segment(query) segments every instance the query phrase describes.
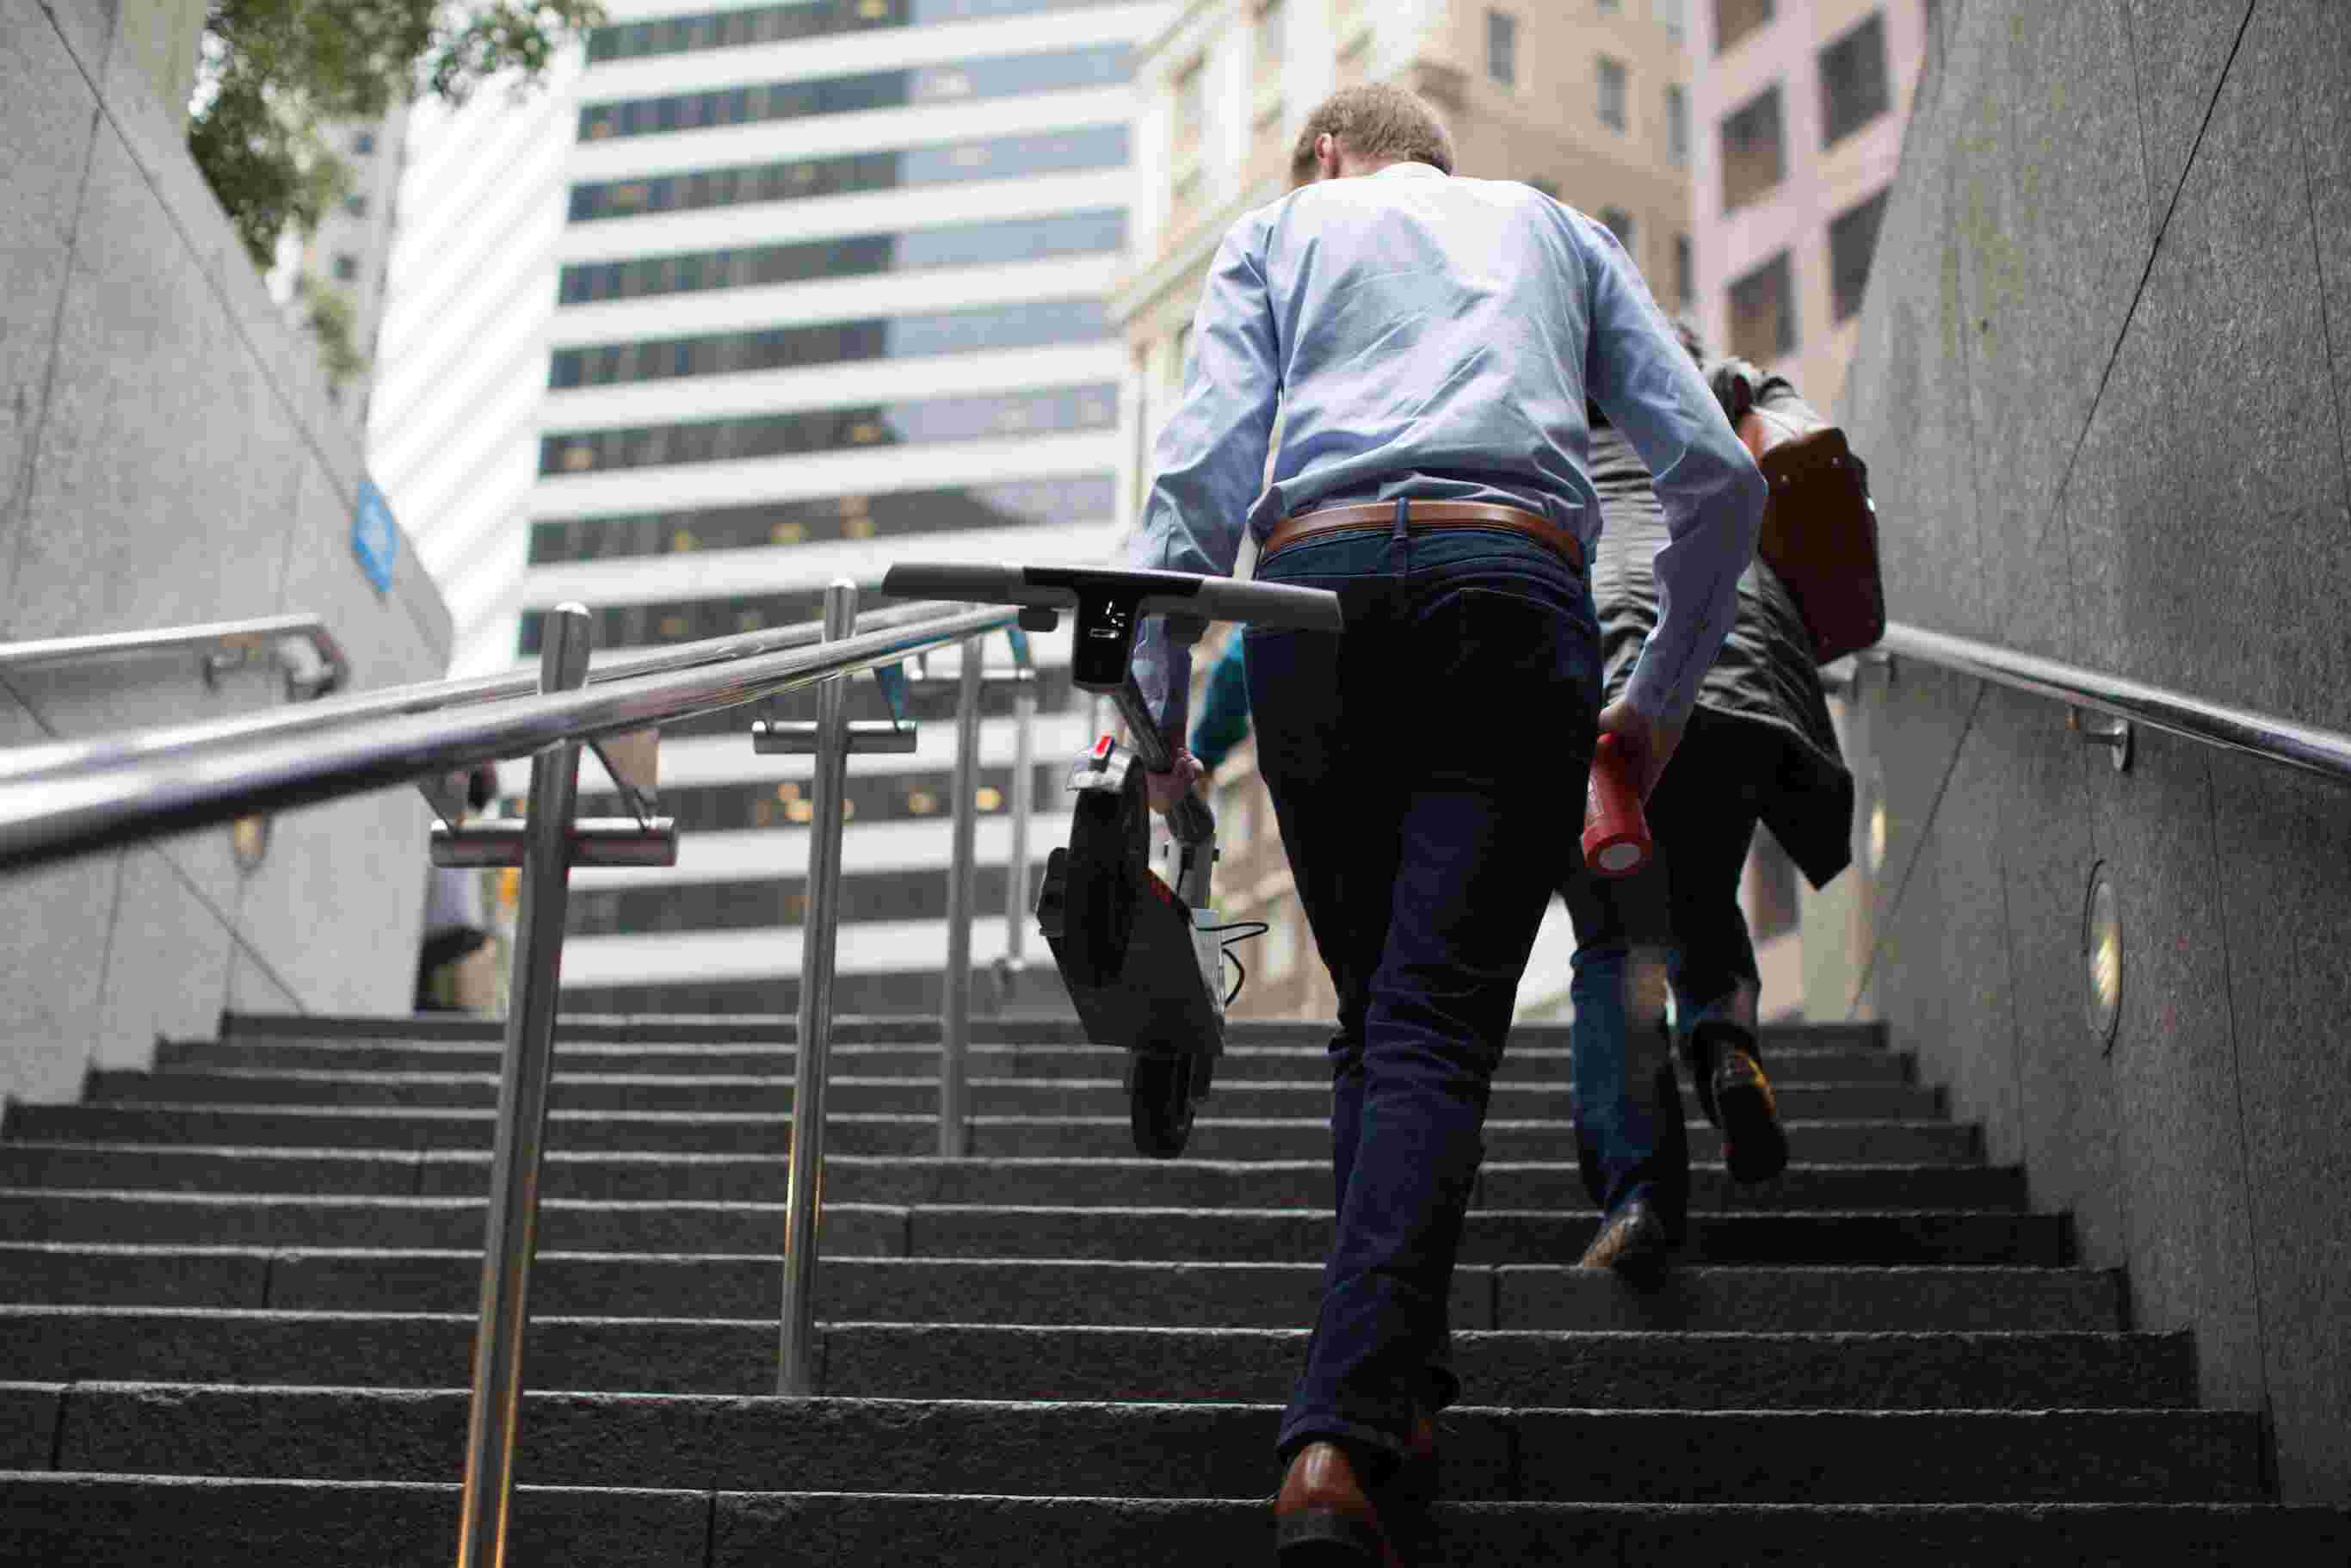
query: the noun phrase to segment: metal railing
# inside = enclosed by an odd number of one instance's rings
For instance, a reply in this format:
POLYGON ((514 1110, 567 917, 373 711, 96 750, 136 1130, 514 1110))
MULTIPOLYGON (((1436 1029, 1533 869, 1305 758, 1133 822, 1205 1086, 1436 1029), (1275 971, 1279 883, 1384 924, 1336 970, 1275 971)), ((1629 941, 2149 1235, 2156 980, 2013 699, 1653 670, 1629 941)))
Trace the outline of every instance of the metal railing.
MULTIPOLYGON (((1855 668, 1906 658, 2042 696, 2115 719, 2115 727, 2101 728, 2074 720, 2073 726, 2085 742, 2111 747, 2117 770, 2130 764, 2133 725, 2140 725, 2351 785, 2351 736, 2256 711, 2230 706, 1997 645, 1902 623, 1889 623, 1878 645, 1855 657, 1855 668)), ((1833 691, 1850 691, 1855 674, 1833 665, 1823 671, 1824 685, 1833 691)))
POLYGON ((58 668, 97 662, 155 658, 192 653, 202 654, 198 669, 208 685, 258 653, 277 653, 285 670, 289 697, 322 697, 348 685, 352 664, 319 616, 293 614, 148 631, 42 640, 0 645, 0 676, 21 671, 58 668), (306 643, 319 665, 313 672, 284 659, 283 649, 287 643, 306 643))
MULTIPOLYGON (((791 1130, 778 1363, 778 1392, 811 1392, 814 1291, 846 758, 867 727, 846 723, 842 679, 952 643, 960 647, 953 880, 942 1040, 941 1151, 962 1152, 982 639, 1013 632, 1016 661, 1028 664, 1017 609, 902 603, 858 620, 854 585, 838 581, 826 591, 824 622, 721 639, 590 667, 592 617, 582 605, 562 605, 545 618, 538 674, 430 683, 209 724, 26 747, 0 755, 0 870, 23 869, 224 821, 412 782, 424 787, 445 820, 433 830, 431 858, 441 866, 516 865, 522 883, 498 1102, 458 1554, 462 1568, 488 1568, 504 1558, 566 911, 572 866, 674 864, 676 830, 614 768, 634 818, 576 821, 580 752, 650 728, 820 685, 819 717, 813 726, 754 726, 760 750, 814 750, 817 758, 791 1130), (475 763, 530 756, 528 814, 522 821, 465 826, 430 785, 475 763)), ((1033 674, 1017 710, 1024 726, 1034 712, 1033 674)), ((54 662, 64 644, 30 644, 54 662)), ((72 639, 86 650, 115 639, 72 639)))

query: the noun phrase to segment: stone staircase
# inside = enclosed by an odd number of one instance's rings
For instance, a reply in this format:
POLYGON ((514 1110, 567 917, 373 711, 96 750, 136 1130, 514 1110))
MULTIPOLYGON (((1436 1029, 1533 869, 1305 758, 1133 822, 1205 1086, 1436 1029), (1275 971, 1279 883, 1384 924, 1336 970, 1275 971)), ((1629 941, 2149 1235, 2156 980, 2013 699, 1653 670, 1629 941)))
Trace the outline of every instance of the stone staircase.
MULTIPOLYGON (((1056 1021, 985 1026, 973 1062, 973 1158, 936 1160, 935 1021, 845 1019, 835 1049, 819 1307, 820 1398, 772 1396, 789 1097, 789 1024, 737 1019, 563 1022, 537 1266, 511 1562, 568 1568, 935 1563, 963 1567, 1268 1563, 1275 1419, 1300 1364, 1330 1227, 1323 1030, 1242 1025, 1186 1159, 1133 1157, 1118 1056, 1056 1021)), ((2064 1217, 2027 1213, 2022 1172, 1992 1167, 1874 1026, 1775 1030, 1768 1041, 1797 1161, 1779 1182, 1743 1191, 1702 1166, 1690 1257, 1655 1294, 1568 1267, 1593 1233, 1567 1129, 1565 1031, 1523 1029, 1504 1062, 1452 1309, 1467 1400, 1445 1418, 1442 1501, 1406 1530, 1415 1563, 2335 1563, 2351 1556, 2344 1513, 2271 1506, 2255 1416, 2199 1409, 2188 1337, 2128 1330, 2117 1278, 2072 1266, 2064 1217)), ((248 1564, 283 1552, 310 1563, 443 1565, 453 1560, 497 1051, 492 1030, 474 1021, 229 1018, 220 1041, 165 1044, 153 1072, 93 1072, 80 1104, 9 1106, 0 1144, 0 1559, 46 1564, 248 1564)))

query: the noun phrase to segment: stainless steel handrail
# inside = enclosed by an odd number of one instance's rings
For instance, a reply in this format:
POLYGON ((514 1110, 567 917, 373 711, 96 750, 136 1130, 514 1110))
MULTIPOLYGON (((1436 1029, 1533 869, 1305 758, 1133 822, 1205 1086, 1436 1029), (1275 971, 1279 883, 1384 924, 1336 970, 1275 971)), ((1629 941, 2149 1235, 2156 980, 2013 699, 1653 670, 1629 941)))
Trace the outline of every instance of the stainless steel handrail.
POLYGON ((2351 736, 2279 716, 2205 700, 2165 688, 1967 638, 1902 623, 1889 623, 1876 653, 1921 662, 2222 748, 2319 775, 2339 784, 2351 785, 2351 736))
POLYGON ((1018 612, 929 605, 930 616, 820 646, 799 647, 593 685, 585 689, 381 717, 346 714, 335 725, 227 725, 240 733, 218 742, 194 726, 173 746, 140 747, 70 769, 38 756, 25 762, 0 753, 0 870, 33 866, 154 836, 413 780, 569 741, 595 739, 741 705, 900 659, 916 651, 1014 626, 1018 612))
MULTIPOLYGON (((36 773, 74 771, 165 752, 230 744, 248 738, 301 734, 367 717, 423 714, 532 695, 540 690, 536 673, 524 673, 434 681, 355 694, 291 710, 279 710, 225 720, 8 749, 0 777, 17 779, 36 773)), ((750 659, 820 642, 821 622, 811 622, 713 639, 590 664, 589 686, 750 659)), ((928 601, 892 605, 860 617, 867 631, 921 623, 948 612, 946 606, 928 601)))
MULTIPOLYGON (((340 644, 319 617, 310 614, 291 614, 172 628, 30 641, 0 645, 0 674, 68 666, 92 662, 161 656, 194 652, 248 653, 290 641, 306 642, 319 660, 324 674, 306 685, 309 695, 322 696, 348 684, 352 665, 340 644)), ((207 662, 208 676, 219 667, 207 662)))
MULTIPOLYGON (((1018 625, 1019 610, 916 602, 883 609, 855 632, 855 587, 842 581, 827 590, 823 623, 720 639, 590 668, 592 615, 574 603, 549 612, 537 674, 426 684, 276 715, 0 753, 0 869, 28 867, 227 819, 438 777, 478 762, 531 753, 530 810, 521 835, 465 829, 455 816, 434 834, 437 864, 518 864, 523 886, 496 1134, 458 1548, 460 1568, 491 1568, 504 1561, 524 1364, 524 1343, 570 866, 626 839, 624 863, 670 863, 675 827, 665 821, 575 822, 579 759, 584 745, 822 683, 809 914, 806 919, 779 1369, 784 1392, 810 1393, 814 1274, 821 1219, 823 1089, 837 914, 843 769, 849 745, 840 678, 954 642, 962 650, 951 962, 967 1003, 979 651, 984 635, 1018 625)), ((124 652, 154 648, 152 639, 106 640, 124 652)), ((946 1093, 942 1119, 962 1109, 946 1093)))

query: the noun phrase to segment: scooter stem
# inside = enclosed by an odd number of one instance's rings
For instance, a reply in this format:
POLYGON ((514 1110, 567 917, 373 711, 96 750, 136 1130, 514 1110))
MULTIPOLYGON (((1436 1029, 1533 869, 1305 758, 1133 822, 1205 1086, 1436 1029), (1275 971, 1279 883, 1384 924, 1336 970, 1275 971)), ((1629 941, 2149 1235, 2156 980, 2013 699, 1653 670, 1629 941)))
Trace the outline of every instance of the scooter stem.
MULTIPOLYGON (((1121 686, 1111 694, 1130 731, 1134 750, 1147 771, 1165 773, 1174 768, 1175 758, 1161 733, 1131 669, 1121 686)), ((1214 838, 1214 816, 1196 795, 1187 793, 1169 814, 1170 830, 1178 841, 1189 845, 1206 844, 1214 838)))

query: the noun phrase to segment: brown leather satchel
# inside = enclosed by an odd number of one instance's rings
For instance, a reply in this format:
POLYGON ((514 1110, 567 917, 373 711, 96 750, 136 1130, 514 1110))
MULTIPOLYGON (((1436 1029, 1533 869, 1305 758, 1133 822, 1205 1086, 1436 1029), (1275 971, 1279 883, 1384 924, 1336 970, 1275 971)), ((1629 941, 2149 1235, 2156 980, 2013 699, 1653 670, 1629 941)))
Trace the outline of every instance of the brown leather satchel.
POLYGON ((1757 552, 1788 588, 1804 621, 1818 665, 1874 644, 1884 635, 1886 618, 1875 514, 1862 464, 1851 452, 1842 429, 1819 421, 1801 403, 1787 398, 1771 406, 1752 405, 1736 421, 1736 429, 1771 486, 1757 552))

